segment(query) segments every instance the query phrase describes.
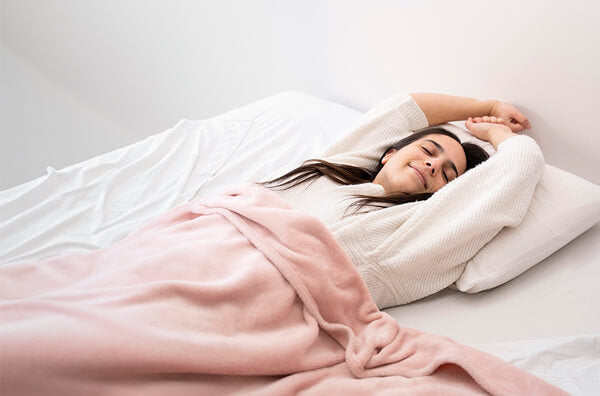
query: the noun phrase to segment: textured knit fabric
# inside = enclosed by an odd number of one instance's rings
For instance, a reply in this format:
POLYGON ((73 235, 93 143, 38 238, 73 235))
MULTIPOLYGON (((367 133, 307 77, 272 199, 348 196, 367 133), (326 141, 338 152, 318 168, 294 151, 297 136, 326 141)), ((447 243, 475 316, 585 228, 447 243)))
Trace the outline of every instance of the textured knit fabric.
MULTIPOLYGON (((497 154, 448 184, 426 201, 391 206, 369 212, 343 217, 344 211, 351 202, 351 194, 385 195, 383 187, 372 183, 349 186, 338 185, 325 177, 279 192, 290 206, 304 210, 323 221, 349 256, 365 281, 372 296, 379 308, 405 304, 432 294, 450 285, 460 277, 468 261, 505 226, 517 226, 526 212, 537 184, 543 172, 544 160, 538 145, 529 137, 521 135, 509 138, 499 145, 497 154)), ((425 115, 409 94, 397 94, 367 112, 355 130, 327 149, 318 157, 328 161, 375 169, 386 148, 396 143, 411 132, 429 126, 425 115)))

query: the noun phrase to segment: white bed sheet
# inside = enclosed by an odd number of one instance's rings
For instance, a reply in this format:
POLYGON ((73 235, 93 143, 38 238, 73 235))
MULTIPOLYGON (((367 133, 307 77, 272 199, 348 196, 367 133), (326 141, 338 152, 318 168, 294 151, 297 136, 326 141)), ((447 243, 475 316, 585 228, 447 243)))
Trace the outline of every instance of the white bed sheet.
MULTIPOLYGON (((230 184, 275 176, 298 165, 304 160, 316 156, 360 122, 361 112, 298 92, 285 92, 231 111, 209 120, 199 121, 182 120, 173 128, 132 145, 58 171, 49 168, 48 175, 0 193, 0 264, 29 260, 78 251, 92 250, 109 245, 124 237, 169 208, 193 198, 214 193, 230 184)), ((600 362, 600 289, 596 286, 600 275, 600 226, 597 225, 544 261, 518 278, 496 289, 473 295, 448 289, 415 303, 385 310, 404 326, 444 335, 466 344, 475 345, 538 375, 575 394, 600 394, 600 377, 591 374, 600 362), (564 362, 566 346, 574 358, 564 362), (567 369, 576 374, 565 376, 560 373, 567 369)))
POLYGON ((600 394, 600 343, 597 336, 593 335, 583 336, 562 337, 550 339, 528 340, 489 344, 473 345, 479 349, 492 354, 557 386, 575 396, 590 396, 600 394))
POLYGON ((242 121, 192 121, 182 120, 175 127, 134 144, 71 166, 58 170, 49 167, 46 175, 11 189, 0 192, 0 264, 39 259, 56 255, 98 249, 123 238, 159 214, 192 198, 199 188, 220 169, 251 128, 251 123, 242 121))
POLYGON ((296 166, 350 129, 362 113, 339 105, 298 93, 286 92, 251 104, 211 119, 195 121, 182 120, 172 128, 134 144, 59 170, 48 168, 47 174, 22 185, 0 192, 0 265, 70 253, 93 250, 107 246, 125 237, 171 207, 203 195, 211 194, 231 184, 261 179, 277 174, 285 167, 296 166))

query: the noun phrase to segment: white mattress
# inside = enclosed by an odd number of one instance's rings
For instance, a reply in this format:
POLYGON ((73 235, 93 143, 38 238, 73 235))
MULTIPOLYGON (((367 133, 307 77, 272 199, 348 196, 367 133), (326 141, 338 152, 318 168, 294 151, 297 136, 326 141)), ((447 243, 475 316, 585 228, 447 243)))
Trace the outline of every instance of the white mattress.
MULTIPOLYGON (((272 177, 298 165, 304 160, 313 157, 353 128, 360 120, 361 112, 298 92, 285 92, 231 111, 209 120, 197 121, 182 120, 173 128, 135 144, 58 171, 49 168, 47 175, 0 193, 0 264, 36 259, 70 252, 92 250, 109 245, 127 235, 170 207, 197 197, 214 193, 229 184, 272 177)), ((600 289, 597 284, 600 274, 600 224, 596 226, 520 277, 494 290, 472 295, 448 289, 415 303, 385 310, 402 325, 448 336, 460 342, 481 347, 575 394, 600 394, 600 289)))

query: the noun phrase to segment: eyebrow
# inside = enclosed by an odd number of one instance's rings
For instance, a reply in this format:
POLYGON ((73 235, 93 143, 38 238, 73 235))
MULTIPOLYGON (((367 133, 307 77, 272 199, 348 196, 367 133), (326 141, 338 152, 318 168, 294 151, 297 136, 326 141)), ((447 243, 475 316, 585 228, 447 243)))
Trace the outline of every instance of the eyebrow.
MULTIPOLYGON (((437 142, 433 140, 429 139, 425 139, 424 141, 430 142, 442 153, 446 152, 445 151, 445 149, 437 142)), ((459 174, 455 165, 451 160, 448 160, 447 163, 449 163, 451 167, 454 171, 457 177, 458 177, 459 174)))

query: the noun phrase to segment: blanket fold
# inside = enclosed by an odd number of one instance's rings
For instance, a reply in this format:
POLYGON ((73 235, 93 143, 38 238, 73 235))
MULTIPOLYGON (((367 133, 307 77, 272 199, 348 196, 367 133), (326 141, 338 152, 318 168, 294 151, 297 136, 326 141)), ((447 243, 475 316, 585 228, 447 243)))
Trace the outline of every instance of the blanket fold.
POLYGON ((400 327, 392 317, 378 310, 361 278, 338 243, 319 220, 291 208, 273 192, 253 184, 244 184, 172 209, 142 229, 110 247, 90 253, 56 257, 38 262, 12 264, 0 267, 0 387, 1 395, 68 394, 126 395, 131 394, 257 394, 264 395, 303 394, 526 394, 563 395, 562 391, 486 353, 455 343, 450 339, 400 327))

